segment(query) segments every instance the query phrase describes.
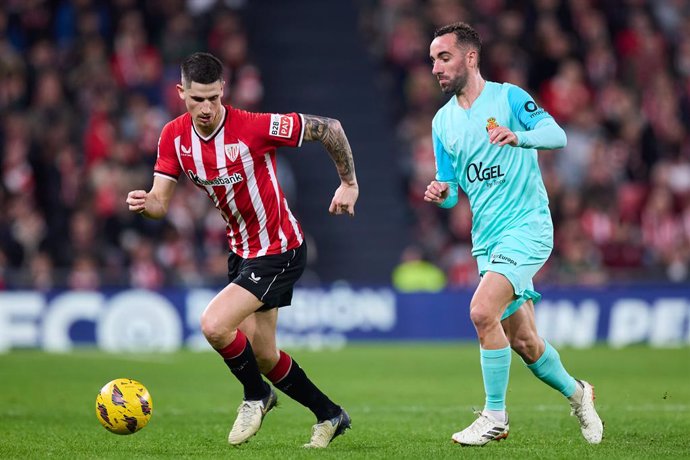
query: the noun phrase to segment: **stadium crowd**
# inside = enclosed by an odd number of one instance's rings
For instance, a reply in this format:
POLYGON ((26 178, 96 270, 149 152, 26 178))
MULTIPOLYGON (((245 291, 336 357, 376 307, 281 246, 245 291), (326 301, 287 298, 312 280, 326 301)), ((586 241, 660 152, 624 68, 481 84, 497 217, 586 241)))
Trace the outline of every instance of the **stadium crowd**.
POLYGON ((690 2, 679 0, 545 0, 523 1, 491 0, 364 0, 360 26, 373 54, 384 64, 387 85, 394 96, 401 167, 404 174, 414 240, 404 255, 423 252, 425 259, 446 271, 448 285, 473 285, 477 282, 476 267, 470 253, 471 216, 466 198, 449 212, 422 202, 423 191, 435 172, 430 123, 437 109, 447 100, 432 74, 427 48, 435 28, 458 20, 472 24, 483 38, 481 71, 487 80, 515 83, 527 90, 566 130, 569 144, 560 151, 540 152, 540 161, 555 224, 555 249, 538 282, 585 284, 650 281, 688 282, 690 265, 690 2))
MULTIPOLYGON (((427 49, 435 27, 457 20, 471 22, 484 38, 482 73, 491 80, 512 82, 527 88, 567 131, 569 144, 563 151, 541 153, 542 169, 552 205, 556 234, 555 253, 540 274, 542 281, 557 283, 599 283, 622 280, 668 280, 687 283, 690 255, 690 3, 680 0, 598 0, 359 0, 363 38, 384 65, 396 130, 414 241, 405 254, 420 253, 447 273, 449 286, 475 285, 476 269, 470 254, 470 213, 465 200, 448 213, 422 202, 422 193, 435 170, 430 134, 431 118, 445 100, 431 72, 427 49)), ((260 111, 263 94, 261 74, 250 58, 247 26, 241 18, 245 0, 73 0, 69 1, 7 0, 0 12, 0 287, 31 287, 45 291, 59 285, 79 289, 126 285, 153 289, 168 284, 188 286, 225 282, 228 261, 224 225, 203 195, 195 193, 189 180, 181 180, 167 220, 152 222, 128 212, 123 200, 128 190, 149 187, 159 132, 167 121, 185 110, 175 91, 181 58, 203 48, 221 57, 227 68, 226 101, 240 108, 260 111)), ((287 165, 278 171, 291 174, 287 165)))
POLYGON ((151 221, 129 213, 124 202, 128 190, 150 187, 158 137, 164 124, 185 110, 174 88, 180 77, 179 63, 187 54, 206 49, 222 58, 226 67, 226 100, 239 108, 258 110, 264 93, 260 73, 249 58, 247 33, 241 17, 243 1, 167 0, 140 2, 135 0, 9 1, 0 12, 0 287, 31 287, 45 291, 59 285, 81 290, 109 286, 159 287, 165 284, 192 285, 227 281, 227 246, 224 225, 206 198, 193 189, 190 181, 181 180, 167 220, 151 221))

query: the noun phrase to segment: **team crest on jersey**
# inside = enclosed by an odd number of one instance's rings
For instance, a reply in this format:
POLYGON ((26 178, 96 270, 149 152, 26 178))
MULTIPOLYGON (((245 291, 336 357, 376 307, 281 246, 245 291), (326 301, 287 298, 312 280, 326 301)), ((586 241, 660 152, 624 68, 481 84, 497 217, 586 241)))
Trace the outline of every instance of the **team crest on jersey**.
POLYGON ((494 129, 499 127, 499 125, 494 116, 487 119, 486 129, 488 133, 489 132, 494 129))
POLYGON ((269 128, 269 135, 276 137, 289 138, 292 136, 293 126, 293 118, 287 115, 275 114, 271 114, 271 120, 269 128))
POLYGON ((231 160, 229 161, 234 162, 238 157, 241 151, 241 148, 239 143, 235 144, 225 144, 225 150, 226 156, 231 160))

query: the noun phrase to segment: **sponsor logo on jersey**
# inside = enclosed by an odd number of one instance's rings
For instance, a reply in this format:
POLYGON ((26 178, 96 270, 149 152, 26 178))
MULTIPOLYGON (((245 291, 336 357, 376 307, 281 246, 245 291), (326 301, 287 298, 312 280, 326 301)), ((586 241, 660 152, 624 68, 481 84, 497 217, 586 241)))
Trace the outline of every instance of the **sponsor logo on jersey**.
POLYGON ((505 174, 501 172, 501 165, 496 165, 484 167, 482 161, 478 165, 474 163, 470 163, 467 168, 466 172, 466 176, 469 182, 473 183, 476 181, 482 182, 487 180, 499 178, 505 176, 505 174))
POLYGON ((210 186, 233 185, 241 182, 244 180, 242 175, 237 172, 229 176, 224 176, 209 180, 207 179, 201 179, 197 174, 190 170, 188 170, 187 173, 191 180, 196 184, 202 186, 210 186))
POLYGON ((513 259, 509 257, 505 256, 501 254, 492 254, 490 263, 495 264, 511 264, 517 266, 517 262, 513 259))
POLYGON ((180 146, 181 150, 181 156, 191 156, 191 146, 189 147, 185 147, 185 146, 181 144, 180 146))
POLYGON ((229 161, 234 162, 238 157, 240 153, 240 145, 241 144, 238 143, 234 144, 225 144, 225 150, 226 156, 231 160, 229 161))
POLYGON ((278 114, 272 114, 269 129, 269 135, 276 137, 289 138, 292 136, 293 126, 293 120, 290 116, 278 114))
POLYGON ((496 117, 491 117, 487 119, 486 130, 488 132, 489 132, 494 129, 499 127, 499 125, 495 118, 496 117))
POLYGON ((545 111, 543 108, 539 108, 535 102, 530 100, 525 103, 523 107, 524 107, 525 111, 531 114, 530 117, 531 118, 541 115, 545 113, 545 111))

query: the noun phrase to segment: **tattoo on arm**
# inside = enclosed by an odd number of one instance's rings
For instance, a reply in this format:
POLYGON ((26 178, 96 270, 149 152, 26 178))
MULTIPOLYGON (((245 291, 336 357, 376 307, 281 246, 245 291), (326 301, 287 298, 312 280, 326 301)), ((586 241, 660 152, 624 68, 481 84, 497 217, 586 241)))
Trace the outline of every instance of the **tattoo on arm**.
POLYGON ((351 149, 349 143, 342 127, 339 121, 331 118, 304 114, 303 116, 305 125, 304 130, 304 140, 308 141, 317 140, 321 141, 336 165, 339 175, 342 181, 350 184, 356 183, 354 167, 354 162, 351 149))

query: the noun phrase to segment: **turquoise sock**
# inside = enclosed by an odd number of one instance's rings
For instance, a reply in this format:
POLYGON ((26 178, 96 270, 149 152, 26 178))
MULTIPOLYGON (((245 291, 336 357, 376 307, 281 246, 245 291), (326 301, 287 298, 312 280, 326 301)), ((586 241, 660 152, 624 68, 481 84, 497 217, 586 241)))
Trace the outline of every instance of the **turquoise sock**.
POLYGON ((480 347, 480 359, 486 396, 485 409, 501 411, 505 410, 505 402, 508 383, 511 358, 511 349, 509 346, 501 349, 487 350, 480 347))
POLYGON ((544 339, 545 350, 541 357, 533 364, 526 364, 536 377, 569 398, 575 392, 576 386, 576 381, 565 369, 561 362, 559 353, 544 339))

